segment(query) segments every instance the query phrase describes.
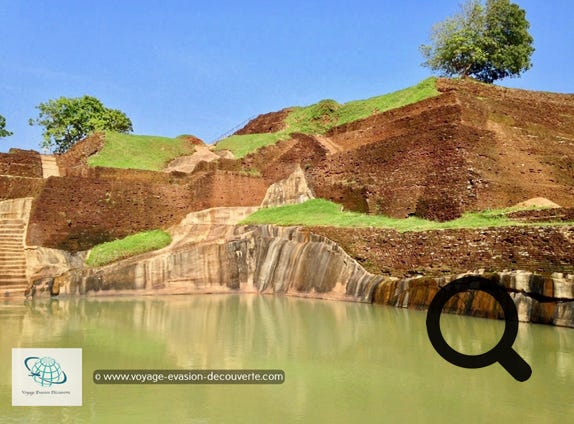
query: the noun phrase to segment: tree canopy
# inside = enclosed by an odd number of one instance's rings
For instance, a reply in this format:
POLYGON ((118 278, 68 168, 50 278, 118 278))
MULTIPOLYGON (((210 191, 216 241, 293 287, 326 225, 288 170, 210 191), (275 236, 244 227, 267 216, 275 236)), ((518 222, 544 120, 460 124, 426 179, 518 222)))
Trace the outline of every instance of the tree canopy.
POLYGON ((13 133, 7 130, 6 129, 6 120, 4 116, 0 115, 0 138, 11 136, 13 133))
POLYGON ((120 110, 106 108, 96 97, 86 96, 75 98, 62 97, 39 104, 36 108, 40 111, 38 117, 29 121, 30 125, 36 124, 44 127, 42 147, 57 153, 62 153, 68 150, 76 143, 90 134, 99 131, 111 131, 126 133, 133 131, 131 120, 120 110))
POLYGON ((518 76, 532 67, 531 58, 534 51, 532 36, 528 32, 530 25, 526 18, 526 12, 517 5, 507 0, 486 0, 485 4, 478 0, 470 0, 462 6, 461 12, 435 25, 431 33, 431 44, 421 46, 421 51, 426 60, 423 65, 448 76, 472 76, 480 81, 491 83, 499 79, 518 76))

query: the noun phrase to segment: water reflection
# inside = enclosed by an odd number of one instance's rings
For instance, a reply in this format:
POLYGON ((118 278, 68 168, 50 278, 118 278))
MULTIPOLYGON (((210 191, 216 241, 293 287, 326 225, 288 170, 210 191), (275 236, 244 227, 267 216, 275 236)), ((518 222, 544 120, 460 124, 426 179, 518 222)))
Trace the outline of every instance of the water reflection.
MULTIPOLYGON (((156 422, 159 418, 165 421, 228 422, 258 422, 272 418, 284 422, 328 422, 383 421, 419 422, 464 420, 481 422, 526 417, 549 423, 571 417, 574 394, 574 330, 522 324, 514 347, 533 368, 533 376, 527 383, 516 383, 498 364, 478 371, 455 367, 445 361, 434 351, 427 338, 424 312, 402 310, 389 307, 258 295, 198 295, 184 296, 128 298, 73 298, 57 300, 41 300, 19 305, 0 305, 0 404, 10 405, 10 347, 82 347, 84 356, 84 406, 80 408, 12 408, 8 414, 14 421, 61 422, 156 422), (91 383, 92 370, 104 368, 276 368, 286 370, 287 382, 279 386, 98 386, 91 383)), ((455 348, 489 348, 481 342, 497 337, 496 321, 445 315, 456 335, 452 342, 455 348)))

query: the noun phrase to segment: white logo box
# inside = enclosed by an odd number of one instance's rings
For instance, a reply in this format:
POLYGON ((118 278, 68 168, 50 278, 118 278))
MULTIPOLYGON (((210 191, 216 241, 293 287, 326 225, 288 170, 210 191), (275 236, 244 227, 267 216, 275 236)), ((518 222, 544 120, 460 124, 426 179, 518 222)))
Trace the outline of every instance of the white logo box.
POLYGON ((12 406, 82 406, 82 348, 12 348, 12 406))

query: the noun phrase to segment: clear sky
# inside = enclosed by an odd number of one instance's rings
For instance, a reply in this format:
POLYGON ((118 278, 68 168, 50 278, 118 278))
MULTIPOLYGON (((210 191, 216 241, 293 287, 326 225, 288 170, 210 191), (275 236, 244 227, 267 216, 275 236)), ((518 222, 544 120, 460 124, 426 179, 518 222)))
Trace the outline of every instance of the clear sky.
MULTIPOLYGON (((277 1, 99 0, 94 2, 75 0, 0 0, 0 113, 7 118, 7 128, 15 134, 0 141, 0 152, 12 147, 40 150, 41 128, 28 126, 28 119, 37 116, 36 104, 61 96, 76 97, 86 94, 98 97, 105 106, 122 110, 132 119, 135 133, 168 136, 193 134, 209 142, 255 115, 295 105, 306 105, 328 97, 343 102, 382 94, 412 85, 432 74, 420 65, 423 60, 418 50, 419 45, 426 42, 432 25, 458 11, 460 0, 277 1)), ((547 91, 574 93, 574 0, 515 0, 527 13, 535 43, 534 67, 521 78, 501 80, 500 85, 547 91)))

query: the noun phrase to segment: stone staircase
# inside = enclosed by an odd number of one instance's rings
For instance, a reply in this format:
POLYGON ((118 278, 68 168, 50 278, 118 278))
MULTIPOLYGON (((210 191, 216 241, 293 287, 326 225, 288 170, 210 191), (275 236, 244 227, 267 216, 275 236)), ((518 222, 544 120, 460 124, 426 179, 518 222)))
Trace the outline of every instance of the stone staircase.
POLYGON ((0 202, 0 297, 19 297, 23 296, 28 284, 26 273, 26 265, 25 242, 27 223, 32 201, 31 198, 8 200, 0 202))
POLYGON ((55 156, 51 155, 41 155, 43 178, 47 178, 51 176, 60 176, 60 172, 56 160, 55 156))

